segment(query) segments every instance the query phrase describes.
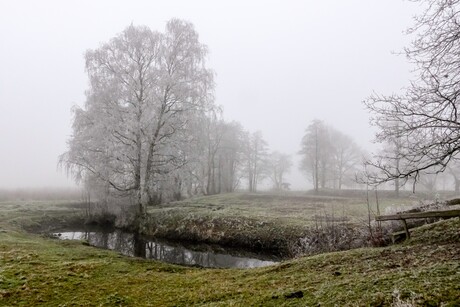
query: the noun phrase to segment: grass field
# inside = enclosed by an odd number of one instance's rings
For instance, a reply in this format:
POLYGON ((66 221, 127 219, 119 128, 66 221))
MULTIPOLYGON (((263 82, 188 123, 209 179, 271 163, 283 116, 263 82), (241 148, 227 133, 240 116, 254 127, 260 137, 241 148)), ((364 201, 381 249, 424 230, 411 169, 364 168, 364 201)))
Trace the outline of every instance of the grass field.
MULTIPOLYGON (((184 267, 146 260, 123 257, 113 252, 85 246, 80 242, 55 240, 24 232, 21 227, 45 221, 63 221, 79 213, 70 203, 65 204, 40 202, 30 203, 0 203, 0 306, 188 306, 192 305, 215 306, 452 306, 460 305, 460 219, 455 219, 425 226, 414 231, 412 239, 402 245, 380 248, 365 248, 348 251, 329 253, 286 261, 270 267, 244 270, 230 269, 204 269, 184 267)), ((299 218, 288 211, 283 211, 291 221, 299 218)), ((249 201, 246 196, 234 196, 240 202, 249 201)), ((196 211, 205 209, 196 204, 196 211)), ((230 212, 238 212, 234 207, 230 212)), ((223 214, 222 210, 213 211, 223 214)))
MULTIPOLYGON (((156 207, 151 208, 148 213, 163 212, 169 210, 190 214, 206 216, 243 217, 265 221, 287 222, 294 225, 311 226, 321 217, 329 216, 338 219, 344 218, 352 223, 361 223, 368 220, 368 208, 365 195, 349 196, 325 196, 302 193, 275 194, 265 193, 256 193, 252 194, 242 193, 232 193, 211 196, 197 197, 156 207)), ((383 198, 378 200, 379 207, 382 212, 387 208, 392 206, 399 207, 409 206, 422 200, 420 197, 412 196, 403 198, 383 198)), ((370 199, 372 214, 377 212, 375 195, 371 194, 370 199)))

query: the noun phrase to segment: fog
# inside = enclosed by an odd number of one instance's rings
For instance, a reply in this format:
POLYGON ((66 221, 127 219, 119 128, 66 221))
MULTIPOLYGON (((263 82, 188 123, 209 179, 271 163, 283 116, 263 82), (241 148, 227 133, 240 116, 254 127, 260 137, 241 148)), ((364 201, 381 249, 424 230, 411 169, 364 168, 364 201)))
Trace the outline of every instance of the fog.
MULTIPOLYGON (((208 65, 216 72, 215 102, 223 107, 226 120, 237 120, 249 131, 261 130, 271 149, 291 154, 295 159, 306 127, 314 119, 320 119, 352 137, 363 148, 372 149, 373 131, 369 125, 369 118, 361 102, 373 92, 386 93, 397 92, 408 83, 411 68, 403 56, 394 55, 411 41, 403 32, 412 22, 412 17, 419 9, 417 4, 400 0, 373 1, 366 0, 336 1, 79 1, 0 1, 0 188, 37 187, 66 187, 74 185, 64 172, 57 170, 57 157, 66 150, 66 141, 71 133, 71 109, 73 105, 83 105, 88 82, 84 69, 84 52, 96 48, 131 24, 147 26, 154 30, 162 30, 167 20, 176 17, 192 22, 200 36, 200 41, 209 47, 208 65)), ((288 178, 294 189, 305 189, 310 185, 295 163, 288 178)))

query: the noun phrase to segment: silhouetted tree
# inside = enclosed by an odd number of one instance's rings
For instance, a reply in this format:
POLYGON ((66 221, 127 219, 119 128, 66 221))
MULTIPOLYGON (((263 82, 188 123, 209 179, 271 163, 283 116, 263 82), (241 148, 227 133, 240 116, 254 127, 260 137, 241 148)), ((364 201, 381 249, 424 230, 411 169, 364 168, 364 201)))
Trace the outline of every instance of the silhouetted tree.
POLYGON ((372 115, 371 122, 378 130, 376 141, 384 144, 396 139, 401 140, 400 148, 391 155, 385 154, 377 154, 374 159, 366 162, 379 172, 368 173, 369 181, 376 184, 392 180, 412 180, 415 184, 422 173, 436 173, 444 171, 449 163, 460 150, 460 124, 458 111, 460 90, 460 30, 458 16, 460 12, 460 1, 440 0, 418 0, 426 5, 426 9, 422 14, 415 18, 415 25, 407 32, 415 37, 411 45, 404 50, 407 57, 415 65, 417 76, 405 90, 402 94, 389 96, 374 94, 365 101, 366 106, 372 115), (400 161, 399 167, 394 168, 394 161, 400 161), (387 123, 399 123, 391 126, 387 123))

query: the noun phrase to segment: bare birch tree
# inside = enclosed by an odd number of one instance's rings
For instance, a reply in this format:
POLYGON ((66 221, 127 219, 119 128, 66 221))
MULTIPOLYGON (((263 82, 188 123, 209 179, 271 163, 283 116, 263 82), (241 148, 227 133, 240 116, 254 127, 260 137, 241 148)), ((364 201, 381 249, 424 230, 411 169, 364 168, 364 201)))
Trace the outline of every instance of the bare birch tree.
POLYGON ((145 206, 155 198, 155 177, 159 174, 167 173, 184 165, 185 155, 180 144, 186 141, 186 130, 195 112, 203 112, 212 101, 213 80, 212 73, 205 67, 206 47, 199 42, 198 35, 190 23, 176 19, 167 22, 165 33, 155 32, 146 27, 129 26, 121 33, 97 49, 88 51, 85 57, 90 86, 87 92, 87 100, 84 108, 75 108, 74 113, 73 134, 69 141, 69 150, 61 156, 60 161, 78 180, 88 175, 98 178, 114 191, 132 195, 139 214, 143 214, 145 206))

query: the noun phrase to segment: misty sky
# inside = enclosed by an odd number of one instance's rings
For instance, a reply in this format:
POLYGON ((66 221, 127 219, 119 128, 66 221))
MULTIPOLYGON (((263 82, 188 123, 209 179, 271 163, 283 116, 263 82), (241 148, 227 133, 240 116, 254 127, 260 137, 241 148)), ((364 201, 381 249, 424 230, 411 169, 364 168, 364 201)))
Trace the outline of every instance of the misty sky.
MULTIPOLYGON (((226 119, 239 121, 250 131, 261 130, 271 149, 296 156, 306 127, 315 118, 323 120, 352 137, 364 148, 369 148, 373 133, 361 101, 374 92, 389 94, 397 92, 408 83, 411 68, 404 57, 391 53, 400 51, 411 40, 402 32, 412 24, 412 17, 420 9, 417 4, 401 0, 255 1, 16 1, 0 0, 0 188, 72 186, 72 182, 64 173, 57 170, 57 156, 66 150, 66 141, 71 133, 71 107, 76 104, 83 105, 88 82, 84 69, 84 52, 96 48, 120 32, 130 24, 148 26, 154 30, 163 31, 166 21, 174 17, 191 20, 200 36, 200 41, 210 47, 208 66, 216 72, 216 103, 223 106, 226 119)), ((288 180, 297 189, 308 187, 307 179, 300 175, 296 166, 288 180)))

